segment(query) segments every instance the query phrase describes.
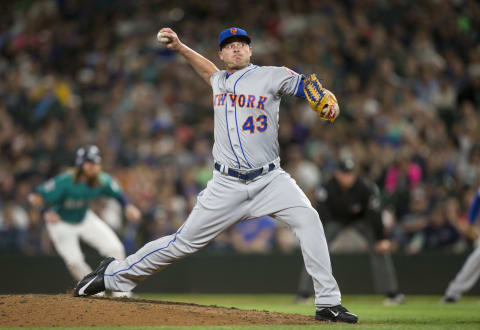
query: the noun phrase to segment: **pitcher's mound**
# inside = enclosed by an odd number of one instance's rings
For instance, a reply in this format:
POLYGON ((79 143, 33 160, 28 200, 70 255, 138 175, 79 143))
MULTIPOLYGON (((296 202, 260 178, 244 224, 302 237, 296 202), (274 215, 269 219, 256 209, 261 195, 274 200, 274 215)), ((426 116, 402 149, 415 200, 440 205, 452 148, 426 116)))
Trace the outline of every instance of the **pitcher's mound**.
POLYGON ((205 306, 193 304, 137 299, 117 298, 75 298, 68 294, 56 295, 29 295, 0 295, 0 327, 76 327, 99 326, 180 326, 207 325, 289 325, 318 324, 313 317, 296 314, 273 313, 265 311, 243 310, 213 306, 205 306))

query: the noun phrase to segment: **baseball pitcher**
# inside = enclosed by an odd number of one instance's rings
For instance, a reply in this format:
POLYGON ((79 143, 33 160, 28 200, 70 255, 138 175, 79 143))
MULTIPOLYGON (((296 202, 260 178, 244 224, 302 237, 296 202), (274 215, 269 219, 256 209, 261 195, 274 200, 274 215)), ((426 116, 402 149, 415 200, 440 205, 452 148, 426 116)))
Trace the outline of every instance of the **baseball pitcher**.
POLYGON ((101 171, 101 157, 97 146, 91 145, 78 149, 76 156, 76 166, 74 170, 63 173, 49 180, 38 187, 35 192, 29 195, 29 201, 33 207, 43 207, 44 216, 47 230, 58 254, 62 257, 74 279, 78 281, 91 272, 91 268, 85 261, 80 246, 80 239, 94 248, 102 255, 108 257, 112 256, 119 259, 125 258, 125 251, 123 245, 112 229, 92 211, 88 207, 91 200, 105 196, 116 199, 124 207, 126 215, 131 221, 137 222, 140 218, 140 211, 126 199, 120 187, 108 174, 101 171))
POLYGON ((219 55, 226 68, 220 71, 213 63, 181 42, 175 32, 168 28, 162 28, 157 38, 168 48, 181 54, 204 81, 211 86, 213 93, 214 138, 213 155, 215 161, 213 177, 209 182, 206 189, 199 194, 194 208, 185 222, 175 234, 152 241, 124 260, 105 259, 95 271, 87 276, 76 285, 74 296, 90 295, 107 289, 117 291, 129 291, 144 279, 180 259, 194 253, 236 222, 267 215, 287 224, 299 239, 307 271, 312 276, 316 295, 316 320, 356 323, 358 318, 342 306, 339 287, 333 276, 323 227, 318 214, 294 180, 280 167, 278 135, 280 100, 285 96, 295 96, 306 99, 321 119, 333 122, 339 114, 339 108, 334 95, 322 86, 315 74, 305 77, 285 67, 259 66, 249 63, 252 53, 251 40, 246 31, 239 28, 229 28, 220 33, 218 41, 219 55))

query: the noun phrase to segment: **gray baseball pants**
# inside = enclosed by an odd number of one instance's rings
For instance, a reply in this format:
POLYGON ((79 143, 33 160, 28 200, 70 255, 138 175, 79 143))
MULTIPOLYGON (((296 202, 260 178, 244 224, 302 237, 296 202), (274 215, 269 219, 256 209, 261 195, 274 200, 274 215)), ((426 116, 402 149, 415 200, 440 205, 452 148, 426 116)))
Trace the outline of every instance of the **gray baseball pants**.
MULTIPOLYGON (((351 226, 358 232, 372 245, 369 251, 374 288, 375 292, 384 294, 391 293, 397 293, 399 289, 395 270, 390 253, 382 254, 378 254, 374 252, 373 245, 375 241, 372 226, 364 222, 359 221, 351 225, 351 226)), ((305 296, 309 296, 313 295, 313 291, 312 280, 304 267, 300 275, 298 291, 299 294, 305 296)), ((330 222, 324 225, 328 244, 330 244, 341 231, 348 227, 338 222, 330 222)))
POLYGON ((288 225, 299 239, 306 269, 313 279, 316 307, 322 307, 340 304, 341 296, 337 283, 332 274, 329 253, 322 224, 317 213, 306 196, 291 177, 283 169, 279 168, 246 182, 215 171, 205 190, 199 194, 196 205, 185 222, 175 234, 163 237, 148 243, 134 254, 129 256, 124 260, 117 260, 109 264, 105 273, 105 289, 116 291, 130 291, 150 275, 163 269, 174 262, 196 252, 233 224, 242 220, 268 215, 288 225))
POLYGON ((480 275, 480 244, 475 249, 469 256, 459 272, 458 273, 453 281, 451 281, 446 291, 445 295, 449 297, 453 297, 459 299, 463 293, 471 289, 477 281, 480 275))

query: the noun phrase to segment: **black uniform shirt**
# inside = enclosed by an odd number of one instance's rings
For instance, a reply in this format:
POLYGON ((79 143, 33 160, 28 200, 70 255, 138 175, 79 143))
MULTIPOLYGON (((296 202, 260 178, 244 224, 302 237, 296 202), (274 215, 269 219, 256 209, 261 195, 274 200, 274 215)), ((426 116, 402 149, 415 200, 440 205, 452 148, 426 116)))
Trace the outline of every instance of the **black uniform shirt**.
POLYGON ((332 177, 327 183, 317 190, 317 206, 322 222, 337 221, 346 225, 351 224, 357 221, 368 221, 373 227, 374 233, 378 240, 384 238, 383 227, 381 219, 380 196, 378 187, 372 182, 365 178, 359 177, 349 190, 342 189, 336 178, 332 177))

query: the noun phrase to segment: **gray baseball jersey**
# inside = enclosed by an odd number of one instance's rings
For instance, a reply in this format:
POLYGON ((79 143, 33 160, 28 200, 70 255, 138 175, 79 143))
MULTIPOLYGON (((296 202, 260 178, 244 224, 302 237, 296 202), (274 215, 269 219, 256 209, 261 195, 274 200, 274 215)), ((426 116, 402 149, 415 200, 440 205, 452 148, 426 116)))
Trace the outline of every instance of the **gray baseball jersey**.
POLYGON ((269 214, 274 218, 287 224, 299 239, 307 272, 313 277, 317 307, 339 305, 341 298, 338 286, 332 274, 328 249, 322 224, 316 211, 293 179, 279 167, 279 146, 277 138, 278 132, 279 106, 282 95, 295 95, 301 85, 301 76, 287 68, 279 67, 262 67, 250 65, 228 76, 225 71, 220 71, 212 75, 210 79, 213 91, 215 125, 213 154, 215 161, 223 166, 222 170, 215 171, 205 190, 199 194, 196 205, 185 222, 175 234, 160 238, 147 244, 134 254, 121 261, 115 261, 109 264, 104 275, 105 288, 115 291, 130 291, 145 278, 178 260, 197 251, 236 222, 269 214), (258 172, 258 168, 262 168, 261 174, 250 180, 242 180, 229 174, 225 167, 251 173, 258 172))
POLYGON ((216 161, 231 168, 246 169, 258 168, 273 161, 279 157, 278 131, 280 102, 283 95, 292 95, 296 93, 302 77, 293 71, 284 67, 262 66, 251 65, 230 75, 223 70, 212 75, 210 79, 213 92, 213 102, 215 121, 215 141, 213 149, 213 156, 216 161))

